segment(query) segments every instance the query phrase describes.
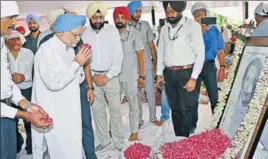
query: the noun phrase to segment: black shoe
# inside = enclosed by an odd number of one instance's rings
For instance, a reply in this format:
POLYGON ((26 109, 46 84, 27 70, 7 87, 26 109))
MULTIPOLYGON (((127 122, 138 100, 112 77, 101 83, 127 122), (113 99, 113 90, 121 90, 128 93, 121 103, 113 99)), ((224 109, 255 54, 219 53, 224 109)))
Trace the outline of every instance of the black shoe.
POLYGON ((22 146, 24 142, 24 140, 21 134, 19 132, 19 135, 17 135, 17 153, 20 153, 21 149, 22 151, 22 146))
POLYGON ((25 151, 26 149, 27 155, 32 155, 32 145, 31 144, 29 145, 26 144, 25 151))
POLYGON ((27 155, 32 155, 32 149, 26 149, 25 147, 25 149, 27 153, 27 155))

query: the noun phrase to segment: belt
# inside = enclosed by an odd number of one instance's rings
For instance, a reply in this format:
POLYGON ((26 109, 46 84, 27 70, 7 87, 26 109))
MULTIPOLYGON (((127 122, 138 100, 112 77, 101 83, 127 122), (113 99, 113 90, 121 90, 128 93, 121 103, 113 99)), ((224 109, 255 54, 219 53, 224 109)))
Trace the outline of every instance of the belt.
POLYGON ((188 64, 190 65, 180 66, 175 66, 167 67, 168 70, 172 70, 175 71, 182 70, 186 69, 193 68, 194 65, 192 64, 188 64))
POLYGON ((104 71, 94 70, 92 69, 93 72, 100 73, 107 73, 108 71, 109 70, 104 71))
POLYGON ((205 63, 215 63, 215 60, 206 60, 205 63))
POLYGON ((13 106, 11 104, 11 98, 5 98, 7 99, 0 100, 0 102, 5 104, 9 106, 13 106))

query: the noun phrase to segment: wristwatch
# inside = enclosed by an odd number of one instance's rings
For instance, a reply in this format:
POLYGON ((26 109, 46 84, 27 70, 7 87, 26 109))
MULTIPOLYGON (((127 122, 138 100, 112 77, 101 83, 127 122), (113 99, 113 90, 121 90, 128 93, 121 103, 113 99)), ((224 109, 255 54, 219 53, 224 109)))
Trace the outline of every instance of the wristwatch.
POLYGON ((226 65, 220 65, 220 67, 222 67, 226 68, 226 65))
POLYGON ((144 80, 146 79, 145 76, 140 76, 138 77, 144 80))
POLYGON ((88 91, 90 89, 94 91, 94 87, 92 86, 93 87, 88 87, 88 91))

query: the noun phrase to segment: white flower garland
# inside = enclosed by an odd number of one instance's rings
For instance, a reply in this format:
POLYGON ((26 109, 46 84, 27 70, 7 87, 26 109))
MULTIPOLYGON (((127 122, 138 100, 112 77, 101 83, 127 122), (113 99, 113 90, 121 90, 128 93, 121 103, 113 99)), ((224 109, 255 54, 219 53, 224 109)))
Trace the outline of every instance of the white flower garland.
POLYGON ((229 69, 229 73, 227 79, 224 80, 224 88, 219 93, 219 102, 214 110, 214 113, 212 117, 212 120, 208 129, 210 130, 216 128, 218 123, 220 119, 223 114, 223 110, 226 105, 226 100, 227 96, 231 90, 232 82, 233 82, 235 77, 235 73, 240 57, 241 53, 242 55, 243 48, 244 46, 242 41, 240 40, 238 40, 236 46, 236 51, 235 51, 233 56, 229 57, 232 59, 232 64, 229 69))
POLYGON ((265 61, 264 67, 262 72, 259 78, 257 83, 255 92, 253 97, 249 104, 249 109, 246 115, 245 116, 244 120, 241 124, 236 134, 231 143, 233 147, 232 148, 228 148, 223 155, 222 158, 227 159, 235 158, 238 153, 243 149, 244 145, 248 140, 250 134, 255 128, 262 109, 267 95, 268 93, 268 57, 265 61))

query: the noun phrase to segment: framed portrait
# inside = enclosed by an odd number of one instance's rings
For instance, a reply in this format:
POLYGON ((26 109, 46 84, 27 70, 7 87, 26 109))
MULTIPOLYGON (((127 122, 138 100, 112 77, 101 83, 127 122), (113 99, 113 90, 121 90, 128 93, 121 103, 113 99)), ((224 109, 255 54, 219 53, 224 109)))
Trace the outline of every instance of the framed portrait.
POLYGON ((241 151, 244 158, 268 158, 268 116, 268 94, 266 98, 266 99, 259 117, 258 121, 254 130, 251 137, 245 145, 243 150, 241 151))
MULTIPOLYGON (((227 135, 232 139, 234 138, 249 109, 249 104, 253 98, 257 83, 260 76, 264 68, 265 62, 268 58, 268 37, 252 37, 248 39, 244 49, 238 69, 236 76, 233 83, 232 89, 229 96, 225 110, 223 113, 222 119, 219 126, 225 133, 227 135)), ((253 136, 254 131, 253 129, 249 138, 249 139, 253 136)), ((244 145, 249 145, 249 142, 246 144, 244 145)), ((245 155, 245 151, 244 154, 239 155, 245 155)))

